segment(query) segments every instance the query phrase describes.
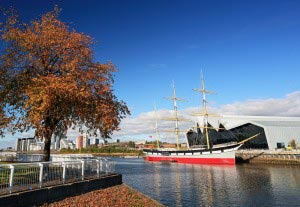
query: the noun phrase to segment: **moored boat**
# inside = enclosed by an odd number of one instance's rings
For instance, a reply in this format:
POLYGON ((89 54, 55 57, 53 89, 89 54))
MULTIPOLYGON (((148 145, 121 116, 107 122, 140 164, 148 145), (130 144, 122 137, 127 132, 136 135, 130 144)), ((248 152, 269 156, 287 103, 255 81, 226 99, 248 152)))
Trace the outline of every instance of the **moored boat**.
POLYGON ((233 143, 226 146, 214 147, 211 149, 200 148, 180 150, 174 149, 176 150, 168 149, 144 149, 144 153, 146 154, 146 160, 148 161, 167 162, 165 161, 182 163, 201 164, 235 164, 235 151, 242 145, 237 143, 233 143))
POLYGON ((209 137, 210 131, 215 130, 224 131, 224 128, 213 128, 208 122, 208 118, 212 114, 208 114, 206 106, 206 94, 212 92, 205 89, 203 75, 202 78, 202 89, 192 89, 202 93, 203 113, 197 113, 196 116, 202 116, 204 125, 201 127, 197 124, 197 130, 196 135, 198 139, 194 146, 187 137, 186 142, 186 148, 179 148, 179 133, 180 132, 178 125, 179 120, 177 110, 177 101, 184 101, 184 99, 177 98, 175 88, 173 85, 174 91, 174 96, 167 99, 174 100, 174 113, 175 117, 168 119, 175 121, 175 130, 171 130, 175 132, 176 140, 176 144, 177 148, 161 148, 158 143, 158 132, 157 121, 156 126, 157 148, 153 149, 143 149, 145 156, 145 161, 164 162, 191 163, 192 164, 221 164, 234 165, 236 161, 235 160, 235 151, 239 149, 245 142, 258 136, 259 134, 250 137, 240 142, 234 141, 230 141, 225 143, 217 144, 213 144, 209 137), (199 145, 201 139, 204 145, 199 145), (202 133, 200 130, 200 127, 202 129, 202 133))

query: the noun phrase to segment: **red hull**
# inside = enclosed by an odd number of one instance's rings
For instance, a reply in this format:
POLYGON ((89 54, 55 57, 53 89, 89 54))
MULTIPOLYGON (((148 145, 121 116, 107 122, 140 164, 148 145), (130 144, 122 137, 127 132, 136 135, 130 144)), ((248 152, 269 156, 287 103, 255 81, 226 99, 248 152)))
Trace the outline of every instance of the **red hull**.
POLYGON ((235 165, 235 158, 195 158, 187 157, 189 158, 179 157, 168 157, 150 156, 146 156, 146 158, 144 158, 148 161, 161 162, 174 162, 181 163, 200 164, 222 164, 231 165, 235 165))

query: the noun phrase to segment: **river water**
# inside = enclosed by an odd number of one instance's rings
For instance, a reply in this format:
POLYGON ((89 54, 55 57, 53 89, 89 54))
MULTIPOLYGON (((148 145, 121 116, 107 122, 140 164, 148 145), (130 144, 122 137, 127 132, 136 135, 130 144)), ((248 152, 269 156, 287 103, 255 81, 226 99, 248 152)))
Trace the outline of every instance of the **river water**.
POLYGON ((232 207, 237 206, 241 206, 245 207, 250 206, 268 206, 272 207, 293 206, 300 206, 300 166, 290 165, 243 164, 239 164, 234 166, 208 165, 145 162, 143 159, 135 159, 113 158, 116 162, 116 172, 123 174, 123 182, 167 206, 185 206, 189 207, 196 206, 208 206, 221 207, 228 206, 232 207))

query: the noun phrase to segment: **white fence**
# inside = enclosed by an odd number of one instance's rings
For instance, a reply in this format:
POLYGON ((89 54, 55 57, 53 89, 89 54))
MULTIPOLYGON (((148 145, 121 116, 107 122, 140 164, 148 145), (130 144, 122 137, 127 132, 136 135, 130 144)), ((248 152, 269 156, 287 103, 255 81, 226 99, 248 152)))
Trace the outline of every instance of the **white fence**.
MULTIPOLYGON (((9 162, 27 163, 30 162, 41 162, 43 159, 44 154, 37 154, 14 152, 0 152, 0 161, 9 162)), ((50 161, 66 161, 82 159, 88 159, 93 158, 95 157, 91 154, 51 154, 50 157, 50 161)))
POLYGON ((21 163, 23 164, 4 164, 0 165, 0 195, 21 191, 34 189, 77 181, 82 180, 94 178, 98 178, 102 176, 113 173, 115 169, 115 163, 111 161, 104 158, 99 158, 97 159, 89 159, 69 161, 55 162, 21 163))

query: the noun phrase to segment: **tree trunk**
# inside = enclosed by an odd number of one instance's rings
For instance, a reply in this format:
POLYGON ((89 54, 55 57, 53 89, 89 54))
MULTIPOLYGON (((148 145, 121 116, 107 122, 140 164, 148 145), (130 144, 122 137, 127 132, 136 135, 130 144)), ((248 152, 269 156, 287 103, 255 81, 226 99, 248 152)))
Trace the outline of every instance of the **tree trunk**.
POLYGON ((52 136, 55 126, 55 124, 53 124, 53 120, 52 122, 49 116, 45 119, 45 125, 44 134, 43 132, 45 147, 44 145, 43 156, 43 161, 46 162, 50 160, 50 156, 51 140, 52 136))
POLYGON ((47 134, 44 138, 44 144, 45 142, 43 153, 43 159, 42 161, 46 162, 50 160, 50 154, 51 140, 52 134, 48 133, 50 134, 45 133, 47 134))

